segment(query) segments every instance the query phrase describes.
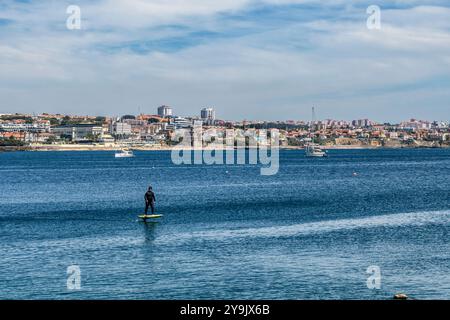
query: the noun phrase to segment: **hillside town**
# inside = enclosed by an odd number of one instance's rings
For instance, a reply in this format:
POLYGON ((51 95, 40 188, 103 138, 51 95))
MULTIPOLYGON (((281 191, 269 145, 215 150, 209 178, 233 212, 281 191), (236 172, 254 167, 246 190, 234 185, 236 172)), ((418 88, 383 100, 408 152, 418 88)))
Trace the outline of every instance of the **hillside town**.
POLYGON ((214 128, 218 135, 223 135, 226 129, 252 129, 258 130, 278 129, 280 134, 280 147, 291 148, 302 148, 312 140, 325 148, 403 148, 407 147, 416 148, 424 147, 429 148, 450 147, 450 126, 448 121, 428 121, 412 119, 397 124, 385 123, 377 123, 368 119, 359 119, 350 121, 336 120, 305 121, 297 120, 275 121, 229 121, 217 119, 214 108, 202 108, 197 116, 180 117, 176 116, 172 107, 164 105, 156 108, 156 114, 125 115, 118 117, 67 115, 45 113, 37 115, 23 114, 0 114, 0 149, 46 150, 77 150, 116 149, 125 146, 138 149, 160 149, 169 148, 177 143, 174 139, 174 134, 177 129, 192 129, 195 124, 201 124, 205 128, 214 128))

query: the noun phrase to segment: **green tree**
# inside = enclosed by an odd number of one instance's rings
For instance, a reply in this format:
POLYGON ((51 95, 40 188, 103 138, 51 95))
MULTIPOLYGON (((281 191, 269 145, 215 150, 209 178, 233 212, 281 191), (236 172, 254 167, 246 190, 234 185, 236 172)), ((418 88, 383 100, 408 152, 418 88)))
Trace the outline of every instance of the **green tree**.
POLYGON ((11 138, 0 138, 0 146, 24 146, 25 144, 25 142, 18 140, 13 137, 9 137, 11 138))
POLYGON ((102 116, 97 116, 94 121, 97 122, 95 123, 101 125, 104 124, 106 121, 106 117, 102 116))

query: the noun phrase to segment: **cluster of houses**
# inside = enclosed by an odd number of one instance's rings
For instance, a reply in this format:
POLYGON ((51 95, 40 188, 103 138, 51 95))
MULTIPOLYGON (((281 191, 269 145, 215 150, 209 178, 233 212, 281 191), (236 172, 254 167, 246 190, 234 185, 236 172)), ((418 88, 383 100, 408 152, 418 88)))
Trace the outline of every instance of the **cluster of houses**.
POLYGON ((431 122, 412 119, 398 124, 378 124, 367 119, 355 120, 351 122, 332 120, 306 122, 302 121, 279 121, 275 122, 259 121, 224 121, 215 119, 215 111, 211 108, 203 108, 199 117, 180 117, 172 115, 172 109, 167 106, 160 106, 157 115, 127 115, 120 117, 73 116, 57 114, 28 115, 24 114, 10 114, 0 115, 0 139, 11 139, 32 145, 37 144, 98 144, 111 145, 118 144, 165 145, 170 144, 176 129, 188 129, 200 122, 208 128, 214 128, 219 134, 223 134, 228 129, 244 129, 253 128, 257 130, 275 128, 279 130, 281 145, 302 146, 312 141, 325 146, 398 147, 441 147, 450 145, 450 127, 448 122, 431 122))

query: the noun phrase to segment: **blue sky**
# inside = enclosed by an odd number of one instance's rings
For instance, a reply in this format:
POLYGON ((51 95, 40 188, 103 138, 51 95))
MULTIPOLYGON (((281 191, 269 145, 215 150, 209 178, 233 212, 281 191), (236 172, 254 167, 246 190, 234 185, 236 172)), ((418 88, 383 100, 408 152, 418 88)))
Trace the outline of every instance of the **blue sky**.
POLYGON ((450 5, 448 1, 426 0, 367 1, 363 0, 163 0, 25 1, 2 0, 0 4, 0 112, 50 112, 116 115, 141 112, 154 113, 157 105, 168 104, 180 115, 198 114, 202 106, 214 106, 218 117, 231 120, 250 119, 284 120, 289 119, 309 119, 311 107, 315 105, 319 118, 349 119, 370 118, 379 121, 398 121, 412 117, 433 120, 450 120, 450 5), (82 30, 66 29, 67 5, 77 5, 81 8, 82 30), (381 30, 369 30, 366 26, 368 5, 381 6, 381 30))

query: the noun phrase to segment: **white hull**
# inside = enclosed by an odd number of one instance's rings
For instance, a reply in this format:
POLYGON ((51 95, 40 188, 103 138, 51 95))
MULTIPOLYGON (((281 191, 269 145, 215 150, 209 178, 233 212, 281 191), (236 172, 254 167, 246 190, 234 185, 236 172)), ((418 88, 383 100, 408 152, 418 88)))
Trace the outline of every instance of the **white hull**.
POLYGON ((309 157, 325 157, 328 155, 325 153, 315 153, 311 154, 305 154, 309 157))
POLYGON ((327 157, 327 153, 320 148, 320 146, 316 145, 307 145, 305 149, 305 153, 307 157, 327 157))
POLYGON ((133 155, 124 155, 118 154, 114 156, 116 157, 114 158, 131 158, 135 156, 133 155))
POLYGON ((123 151, 115 153, 115 158, 130 158, 134 157, 134 155, 132 151, 123 151))

